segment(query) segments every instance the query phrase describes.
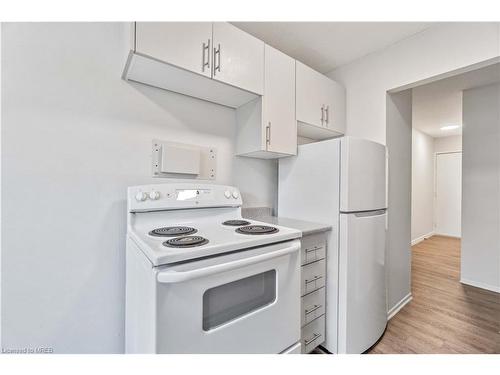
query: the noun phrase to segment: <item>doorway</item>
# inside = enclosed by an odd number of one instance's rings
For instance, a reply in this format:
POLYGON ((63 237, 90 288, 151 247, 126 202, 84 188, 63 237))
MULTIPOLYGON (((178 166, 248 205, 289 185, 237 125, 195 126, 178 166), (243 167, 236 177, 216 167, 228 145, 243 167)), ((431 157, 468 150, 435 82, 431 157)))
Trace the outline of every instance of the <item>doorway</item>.
POLYGON ((387 144, 389 156, 389 210, 387 251, 396 267, 388 267, 388 294, 389 320, 387 330, 381 341, 372 349, 371 353, 500 353, 498 342, 498 317, 500 313, 500 187, 500 110, 498 104, 500 97, 500 64, 496 63, 487 67, 474 70, 420 86, 395 90, 387 95, 387 144), (458 108, 452 103, 460 103, 458 115, 452 119, 435 121, 434 129, 419 127, 414 115, 419 95, 435 106, 426 108, 427 119, 438 118, 440 112, 458 108), (447 100, 438 100, 439 93, 450 92, 447 100))

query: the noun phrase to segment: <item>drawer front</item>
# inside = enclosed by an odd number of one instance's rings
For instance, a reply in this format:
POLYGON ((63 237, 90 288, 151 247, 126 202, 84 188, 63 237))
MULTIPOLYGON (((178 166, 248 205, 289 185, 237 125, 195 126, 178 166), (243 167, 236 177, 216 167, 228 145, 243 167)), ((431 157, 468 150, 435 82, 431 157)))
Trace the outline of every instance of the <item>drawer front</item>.
POLYGON ((301 243, 301 264, 303 265, 319 260, 326 258, 326 238, 324 233, 320 233, 313 235, 307 236, 302 238, 301 243))
POLYGON ((301 322, 302 327, 319 317, 325 313, 325 288, 321 288, 316 291, 306 295, 307 296, 302 297, 301 322))
POLYGON ((325 268, 325 259, 318 261, 301 267, 301 295, 303 296, 325 286, 326 269, 325 268))
POLYGON ((308 353, 310 352, 319 345, 323 343, 325 339, 325 316, 323 315, 302 328, 302 333, 301 337, 302 349, 303 353, 308 353))

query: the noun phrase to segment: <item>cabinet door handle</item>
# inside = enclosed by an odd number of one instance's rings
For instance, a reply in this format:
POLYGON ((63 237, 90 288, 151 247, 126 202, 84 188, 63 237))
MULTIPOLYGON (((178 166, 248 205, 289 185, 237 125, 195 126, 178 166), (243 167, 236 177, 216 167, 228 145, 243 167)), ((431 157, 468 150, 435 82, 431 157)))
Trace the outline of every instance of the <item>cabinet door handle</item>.
POLYGON ((321 111, 321 123, 323 126, 324 120, 324 107, 322 104, 321 111))
POLYGON ((315 246, 313 248, 309 248, 307 249, 306 247, 305 252, 308 253, 319 250, 320 248, 321 250, 321 247, 315 246))
POLYGON ((322 335, 318 333, 314 333, 312 338, 308 340, 306 339, 304 342, 304 343, 306 347, 313 342, 322 336, 322 335))
POLYGON ((315 282, 323 278, 322 276, 314 276, 313 278, 308 280, 308 279, 305 280, 305 284, 308 285, 310 283, 315 282))
POLYGON ((271 122, 268 122, 268 125, 266 127, 266 148, 267 150, 267 146, 270 145, 271 141, 271 122))
POLYGON ((327 125, 329 122, 329 106, 326 106, 325 110, 326 114, 325 121, 327 125))
POLYGON ((214 57, 213 55, 214 61, 214 77, 216 73, 216 71, 221 71, 221 66, 220 62, 221 60, 220 55, 221 51, 220 42, 217 47, 216 49, 214 46, 214 57))
POLYGON ((321 305, 314 305, 313 307, 309 309, 305 309, 305 314, 307 315, 317 310, 323 306, 321 305))
POLYGON ((203 42, 202 47, 202 72, 204 72, 205 71, 205 67, 210 68, 210 39, 208 39, 207 43, 203 42), (207 54, 207 58, 205 60, 205 54, 207 54))

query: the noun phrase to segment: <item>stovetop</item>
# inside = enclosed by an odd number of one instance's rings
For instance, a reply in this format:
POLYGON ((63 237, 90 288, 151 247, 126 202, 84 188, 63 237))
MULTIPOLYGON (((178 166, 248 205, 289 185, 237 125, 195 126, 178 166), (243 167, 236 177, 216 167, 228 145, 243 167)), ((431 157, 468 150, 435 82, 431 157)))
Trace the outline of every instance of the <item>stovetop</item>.
POLYGON ((258 221, 239 218, 229 218, 216 216, 187 220, 181 218, 178 223, 155 221, 148 223, 143 223, 130 229, 128 235, 151 261, 154 266, 185 261, 271 244, 301 237, 301 232, 294 229, 266 224, 258 221), (228 220, 238 220, 243 222, 239 223, 233 222, 231 226, 223 223, 228 220), (171 235, 176 232, 179 235, 171 235))
POLYGON ((132 242, 144 253, 154 266, 170 264, 219 255, 230 252, 265 246, 275 243, 300 238, 301 231, 276 225, 271 229, 269 224, 252 220, 243 219, 241 215, 242 198, 238 188, 233 186, 197 183, 173 183, 146 185, 129 187, 127 195, 128 225, 127 240, 132 242))

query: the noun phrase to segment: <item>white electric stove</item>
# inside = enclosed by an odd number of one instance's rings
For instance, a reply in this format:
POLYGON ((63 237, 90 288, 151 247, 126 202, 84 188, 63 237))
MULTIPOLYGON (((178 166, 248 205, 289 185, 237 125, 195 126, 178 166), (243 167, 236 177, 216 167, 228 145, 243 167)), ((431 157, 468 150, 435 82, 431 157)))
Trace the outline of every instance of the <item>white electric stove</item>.
POLYGON ((128 192, 127 270, 126 291, 126 352, 131 353, 265 353, 300 352, 300 240, 300 231, 241 218, 242 201, 238 189, 230 186, 183 183, 172 183, 129 187, 128 192))

